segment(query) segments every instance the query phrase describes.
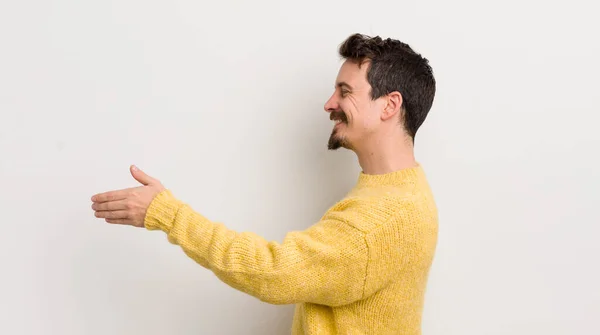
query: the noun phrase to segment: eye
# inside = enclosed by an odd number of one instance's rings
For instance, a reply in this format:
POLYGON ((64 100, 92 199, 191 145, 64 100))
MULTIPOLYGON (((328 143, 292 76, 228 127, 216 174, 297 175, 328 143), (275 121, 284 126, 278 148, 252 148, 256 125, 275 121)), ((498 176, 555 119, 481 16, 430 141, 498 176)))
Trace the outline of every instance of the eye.
POLYGON ((351 93, 347 90, 341 90, 341 96, 344 97, 348 94, 351 93))

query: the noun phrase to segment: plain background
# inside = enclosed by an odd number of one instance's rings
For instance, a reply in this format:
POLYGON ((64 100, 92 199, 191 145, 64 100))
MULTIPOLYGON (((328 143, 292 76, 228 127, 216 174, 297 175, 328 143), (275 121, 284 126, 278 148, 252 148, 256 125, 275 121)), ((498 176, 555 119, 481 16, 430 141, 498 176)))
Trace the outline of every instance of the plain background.
POLYGON ((0 267, 0 334, 288 334, 293 306, 270 306, 230 288, 170 244, 163 233, 106 224, 92 215, 90 197, 95 193, 138 185, 129 175, 129 164, 136 164, 201 213, 236 230, 256 232, 267 239, 281 241, 288 231, 306 229, 353 185, 360 167, 349 151, 327 152, 326 145, 332 126, 323 110, 341 63, 336 47, 354 32, 402 39, 432 62, 439 88, 430 116, 416 137, 416 155, 428 173, 440 210, 440 239, 428 287, 422 332, 427 335, 599 334, 600 326, 599 216, 600 175, 598 154, 600 27, 592 1, 464 1, 218 1, 38 1, 2 1, 0 5, 0 267))

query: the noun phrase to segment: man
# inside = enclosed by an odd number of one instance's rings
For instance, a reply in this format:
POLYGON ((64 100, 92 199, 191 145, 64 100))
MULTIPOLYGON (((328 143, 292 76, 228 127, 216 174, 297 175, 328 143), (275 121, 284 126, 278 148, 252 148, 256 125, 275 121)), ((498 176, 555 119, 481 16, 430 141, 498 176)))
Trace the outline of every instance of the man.
POLYGON ((422 167, 416 162, 413 152, 414 135, 424 121, 432 105, 435 92, 435 80, 427 60, 400 41, 356 34, 349 37, 340 47, 339 52, 345 60, 339 71, 334 92, 324 107, 335 124, 328 145, 328 149, 346 148, 356 153, 362 170, 355 186, 346 197, 329 209, 319 221, 304 231, 289 233, 281 244, 269 242, 254 234, 235 232, 216 222, 211 221, 179 200, 158 181, 132 166, 131 173, 143 186, 95 195, 92 199, 96 217, 103 218, 110 223, 131 225, 165 232, 170 242, 180 246, 186 254, 230 286, 271 304, 297 304, 292 327, 292 334, 420 334, 425 289, 437 242, 438 222, 436 206, 422 167))

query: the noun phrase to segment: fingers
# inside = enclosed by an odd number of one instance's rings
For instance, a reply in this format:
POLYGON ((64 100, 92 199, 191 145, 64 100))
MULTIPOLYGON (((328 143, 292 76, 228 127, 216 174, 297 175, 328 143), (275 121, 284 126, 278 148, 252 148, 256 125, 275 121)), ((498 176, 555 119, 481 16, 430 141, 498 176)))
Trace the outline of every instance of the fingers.
POLYGON ((94 195, 91 199, 94 202, 100 203, 105 202, 112 201, 116 201, 125 199, 137 189, 138 188, 128 188, 130 189, 126 189, 106 192, 94 195))
POLYGON ((121 211, 99 211, 95 212, 95 216, 99 218, 112 219, 129 219, 130 217, 130 212, 128 211, 123 210, 121 211))
POLYGON ((105 219, 105 220, 107 223, 116 224, 130 225, 132 222, 131 220, 125 219, 105 219))
POLYGON ((92 205, 92 209, 96 211, 107 211, 124 210, 130 208, 128 200, 123 200, 113 201, 97 203, 93 203, 92 205))
POLYGON ((131 225, 139 227, 144 227, 144 215, 150 202, 155 195, 164 189, 161 182, 149 176, 135 166, 133 164, 130 168, 132 176, 144 186, 112 191, 97 194, 91 197, 93 209, 97 218, 102 218, 109 223, 131 225))
POLYGON ((153 183, 157 181, 156 180, 145 173, 134 165, 133 164, 130 168, 131 173, 134 178, 143 185, 148 185, 153 183))

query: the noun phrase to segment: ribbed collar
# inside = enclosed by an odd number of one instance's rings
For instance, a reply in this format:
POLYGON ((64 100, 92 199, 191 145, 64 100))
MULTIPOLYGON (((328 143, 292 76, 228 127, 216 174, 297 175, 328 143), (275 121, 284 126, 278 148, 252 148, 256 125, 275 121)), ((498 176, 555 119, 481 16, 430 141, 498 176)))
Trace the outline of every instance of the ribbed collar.
POLYGON ((366 187, 390 185, 397 185, 416 182, 416 181, 424 176, 424 172, 422 166, 417 163, 417 166, 411 168, 407 168, 384 174, 365 174, 364 172, 360 172, 356 187, 366 187))

